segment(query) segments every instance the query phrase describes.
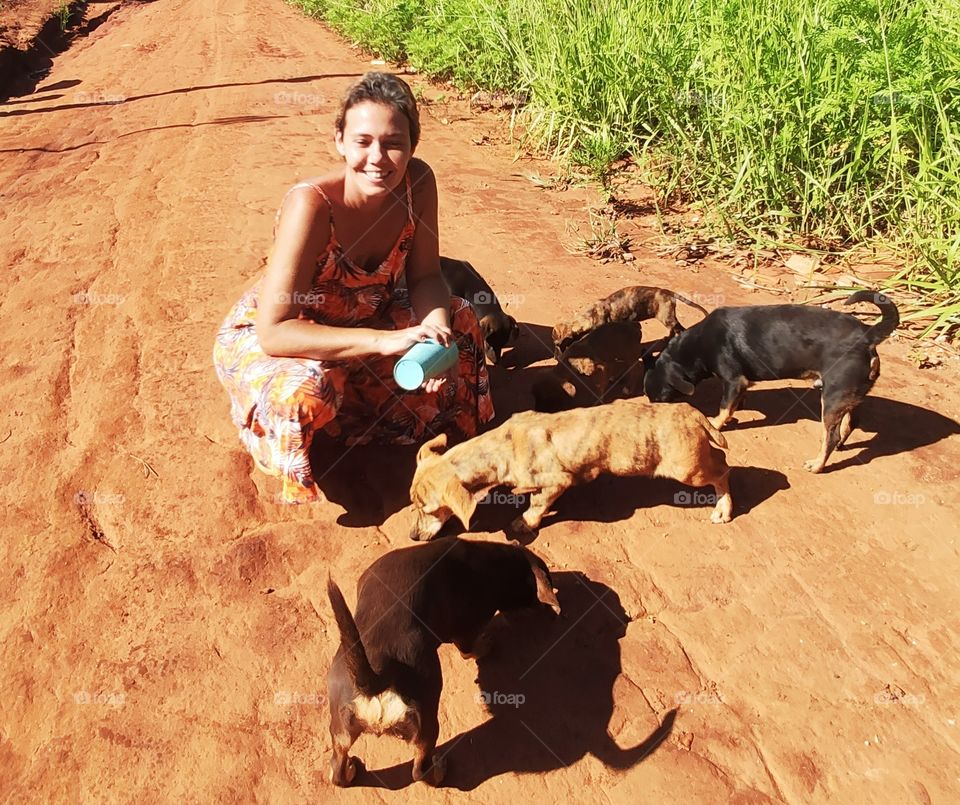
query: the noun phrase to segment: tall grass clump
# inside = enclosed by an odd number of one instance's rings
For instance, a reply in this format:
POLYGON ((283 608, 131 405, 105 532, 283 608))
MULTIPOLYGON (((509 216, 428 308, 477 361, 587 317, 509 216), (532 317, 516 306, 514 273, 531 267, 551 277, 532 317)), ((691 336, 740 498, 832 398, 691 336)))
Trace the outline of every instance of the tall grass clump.
POLYGON ((787 239, 838 250, 879 237, 903 250, 909 265, 898 281, 941 300, 940 326, 960 322, 960 0, 298 0, 365 47, 466 87, 509 90, 530 99, 519 120, 540 147, 601 172, 621 155, 632 154, 648 167, 661 194, 699 200, 718 212, 729 232, 750 237, 787 239))

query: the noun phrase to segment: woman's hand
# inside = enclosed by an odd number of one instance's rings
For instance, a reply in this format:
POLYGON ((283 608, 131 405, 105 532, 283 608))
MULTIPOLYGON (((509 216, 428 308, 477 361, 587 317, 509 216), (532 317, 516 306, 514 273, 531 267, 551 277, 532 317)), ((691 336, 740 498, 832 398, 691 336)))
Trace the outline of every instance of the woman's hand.
POLYGON ((383 331, 379 336, 378 351, 383 356, 403 354, 416 344, 432 338, 445 347, 449 346, 453 338, 452 330, 446 326, 427 323, 422 323, 415 326, 399 330, 389 331, 383 331))
MULTIPOLYGON (((403 354, 416 344, 432 338, 446 348, 453 342, 453 334, 449 327, 440 324, 422 323, 418 325, 400 330, 383 332, 379 337, 379 350, 381 355, 392 355, 403 354)), ((421 387, 426 393, 437 393, 448 380, 453 381, 457 375, 459 362, 455 362, 447 371, 442 374, 424 381, 421 387)))

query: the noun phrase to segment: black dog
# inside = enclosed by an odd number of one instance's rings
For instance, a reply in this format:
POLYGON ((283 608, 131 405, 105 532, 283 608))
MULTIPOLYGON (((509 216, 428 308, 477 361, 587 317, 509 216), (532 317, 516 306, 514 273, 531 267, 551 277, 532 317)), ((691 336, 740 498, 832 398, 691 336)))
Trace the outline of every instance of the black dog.
POLYGON ((440 643, 454 643, 465 657, 474 656, 482 631, 498 611, 520 610, 543 602, 559 613, 559 605, 546 564, 533 553, 518 545, 457 540, 443 540, 389 552, 371 565, 359 579, 355 619, 336 584, 328 579, 328 594, 340 634, 340 645, 327 676, 333 750, 329 777, 334 784, 342 787, 354 781, 360 762, 347 754, 361 732, 393 734, 415 744, 413 779, 440 785, 446 768, 443 759, 434 755, 439 734, 438 709, 443 677, 437 651, 440 643))
POLYGON ((644 390, 651 401, 672 401, 693 393, 696 383, 712 375, 720 377, 724 385, 720 414, 711 421, 719 429, 731 419, 747 387, 754 381, 793 378, 818 379, 822 385, 822 423, 825 431, 819 456, 804 463, 805 470, 821 472, 834 448, 843 444, 856 424, 856 409, 879 375, 879 359, 875 347, 895 330, 900 320, 897 308, 886 296, 865 290, 852 294, 844 304, 871 302, 881 310, 882 321, 868 327, 852 315, 806 305, 780 305, 719 308, 708 315, 704 320, 670 340, 645 378, 644 390))
POLYGON ((440 261, 441 272, 451 294, 465 298, 475 310, 486 344, 486 358, 492 364, 498 363, 503 349, 519 332, 519 327, 515 319, 504 312, 496 296, 490 286, 469 262, 441 256, 440 261))

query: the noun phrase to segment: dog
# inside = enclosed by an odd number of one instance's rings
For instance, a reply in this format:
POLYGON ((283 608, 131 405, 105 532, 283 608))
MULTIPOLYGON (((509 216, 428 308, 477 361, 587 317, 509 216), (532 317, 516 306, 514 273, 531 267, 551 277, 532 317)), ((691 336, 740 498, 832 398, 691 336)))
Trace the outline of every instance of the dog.
POLYGON ((493 365, 499 362, 503 348, 519 334, 519 327, 515 319, 503 311, 496 296, 489 285, 469 262, 441 256, 440 261, 441 272, 451 294, 466 299, 475 310, 485 341, 485 352, 487 360, 493 365))
POLYGON ((498 611, 506 613, 543 604, 560 614, 560 606, 546 564, 532 552, 517 545, 453 539, 390 551, 372 564, 359 578, 355 616, 351 613, 338 586, 328 577, 327 590, 341 639, 327 678, 333 749, 330 766, 330 781, 339 787, 351 784, 362 764, 348 752, 361 733, 392 734, 414 744, 413 780, 440 785, 445 774, 445 761, 435 753, 439 732, 438 711, 443 679, 437 650, 441 643, 454 643, 465 658, 477 657, 484 629, 498 611))
POLYGON ((696 303, 674 292, 660 288, 644 286, 630 286, 617 291, 582 311, 570 321, 557 324, 552 331, 555 356, 558 360, 567 347, 587 333, 605 324, 616 321, 639 321, 654 318, 666 327, 672 336, 685 330, 676 318, 676 301, 682 302, 706 315, 707 311, 696 303))
POLYGON ((816 379, 822 388, 821 417, 824 431, 819 455, 803 463, 806 470, 819 474, 833 450, 845 442, 856 423, 856 409, 879 375, 880 363, 875 347, 895 330, 899 322, 899 310, 885 295, 860 290, 846 299, 847 305, 870 301, 880 309, 883 318, 869 327, 850 314, 804 305, 781 305, 717 308, 702 321, 669 341, 644 379, 645 393, 651 401, 669 401, 693 394, 696 384, 713 374, 723 381, 721 410, 711 423, 720 430, 733 416, 747 387, 754 381, 784 379, 816 379))
POLYGON ((526 535, 534 534, 551 505, 569 487, 594 480, 603 472, 620 476, 668 477, 693 486, 713 485, 718 497, 711 519, 715 523, 729 522, 733 511, 728 480, 729 470, 724 453, 713 446, 726 448, 726 440, 699 411, 688 405, 681 407, 657 405, 635 400, 617 400, 600 408, 579 408, 558 413, 521 412, 497 428, 448 449, 445 433, 425 443, 419 451, 410 494, 416 517, 411 536, 414 540, 433 538, 453 515, 468 529, 479 496, 502 484, 519 493, 530 492, 530 508, 510 525, 510 532, 526 535))
POLYGON ((532 388, 535 411, 554 412, 568 409, 579 404, 590 405, 609 401, 619 396, 635 396, 643 393, 644 353, 641 344, 641 326, 637 321, 617 321, 602 325, 568 346, 551 372, 535 382, 532 388))

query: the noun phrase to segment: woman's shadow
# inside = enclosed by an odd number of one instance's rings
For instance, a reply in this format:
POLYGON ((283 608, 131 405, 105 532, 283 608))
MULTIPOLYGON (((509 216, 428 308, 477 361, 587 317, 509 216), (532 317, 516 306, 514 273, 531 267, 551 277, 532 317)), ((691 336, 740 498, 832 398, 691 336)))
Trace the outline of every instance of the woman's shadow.
POLYGON ((313 476, 327 500, 344 508, 345 512, 336 519, 338 524, 350 527, 380 526, 393 514, 409 504, 409 488, 415 469, 418 446, 377 444, 350 447, 319 433, 311 446, 310 459, 313 476))
MULTIPOLYGON (((614 590, 577 572, 553 573, 564 615, 547 621, 538 614, 498 618, 491 630, 495 646, 490 655, 478 661, 478 690, 469 692, 491 714, 489 720, 449 740, 437 750, 446 756, 448 765, 444 785, 469 792, 486 781, 507 773, 545 773, 569 766, 591 754, 610 769, 629 770, 656 750, 672 731, 676 710, 666 712, 659 727, 636 746, 621 747, 607 729, 614 711, 613 686, 621 671, 619 640, 625 635, 628 619, 614 590)), ((365 773, 358 784, 393 789, 401 788, 411 783, 410 762, 379 771, 365 773)))

